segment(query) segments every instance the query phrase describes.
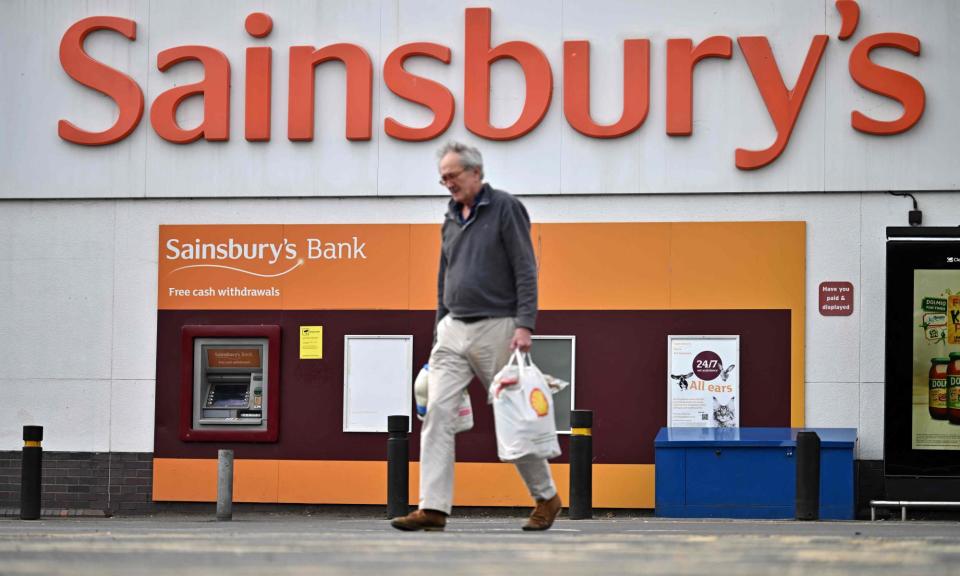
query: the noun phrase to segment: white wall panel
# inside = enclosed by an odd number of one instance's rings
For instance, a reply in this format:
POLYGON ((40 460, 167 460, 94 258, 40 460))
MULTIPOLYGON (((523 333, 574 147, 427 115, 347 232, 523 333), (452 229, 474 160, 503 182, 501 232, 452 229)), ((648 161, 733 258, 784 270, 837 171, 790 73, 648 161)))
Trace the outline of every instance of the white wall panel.
POLYGON ((49 202, 4 202, 0 211, 0 260, 13 260, 36 261, 54 259, 82 259, 99 260, 111 258, 114 244, 114 204, 110 202, 90 201, 70 201, 61 203, 49 202))
POLYGON ((7 354, 3 378, 52 378, 85 379, 110 378, 111 319, 112 305, 114 211, 112 202, 18 202, 4 203, 0 215, 0 260, 3 264, 3 280, 0 285, 0 346, 7 354))
POLYGON ((806 387, 805 426, 810 427, 832 427, 857 428, 859 433, 860 419, 860 385, 855 382, 831 382, 827 383, 813 382, 808 382, 806 387))
POLYGON ((156 348, 157 268, 156 258, 152 261, 118 259, 114 279, 114 288, 111 363, 111 376, 116 379, 128 379, 153 380, 156 374, 155 352, 156 348))
MULTIPOLYGON (((22 450, 22 426, 27 425, 39 425, 44 427, 43 449, 50 451, 68 451, 99 452, 110 451, 110 380, 34 379, 4 378, 0 379, 0 390, 5 400, 0 405, 0 450, 22 450)), ((134 428, 130 433, 138 434, 141 430, 134 428)))
POLYGON ((87 38, 86 50, 92 57, 131 76, 142 85, 146 78, 149 35, 146 0, 114 0, 88 3, 20 0, 4 0, 0 22, 0 121, 0 198, 135 197, 144 195, 145 146, 148 129, 144 123, 123 142, 111 146, 90 148, 66 142, 58 137, 58 121, 64 119, 88 131, 104 131, 116 121, 117 107, 110 98, 75 83, 61 68, 59 54, 60 39, 69 27, 85 17, 107 15, 131 19, 137 22, 138 41, 131 41, 117 33, 94 34, 87 38))
POLYGON ((859 442, 858 447, 858 457, 867 460, 878 460, 883 458, 884 403, 884 382, 862 382, 860 386, 859 401, 860 407, 858 431, 859 442))
MULTIPOLYGON (((863 254, 861 264, 861 294, 855 303, 861 308, 859 380, 866 382, 883 382, 885 378, 884 360, 885 356, 886 271, 886 226, 907 226, 907 213, 912 207, 911 200, 880 193, 863 195, 861 212, 863 221, 860 231, 863 254)), ((925 205, 932 194, 925 194, 919 196, 925 205)), ((960 202, 960 196, 954 197, 960 202)))
POLYGON ((807 352, 813 356, 807 359, 805 375, 807 382, 856 382, 860 375, 858 358, 860 351, 860 319, 862 313, 859 307, 861 296, 860 273, 861 250, 860 235, 860 195, 847 195, 818 194, 805 197, 809 216, 807 225, 806 330, 807 352), (819 285, 826 281, 844 281, 853 283, 854 308, 851 316, 822 316, 819 310, 819 285))
POLYGON ((154 444, 155 396, 155 380, 113 380, 110 384, 110 403, 109 426, 110 452, 152 452, 154 444))
MULTIPOLYGON (((860 1, 861 19, 855 35, 849 40, 841 42, 834 37, 827 61, 827 77, 835 80, 827 84, 828 109, 824 121, 828 127, 824 149, 827 166, 827 190, 955 189, 960 185, 960 170, 957 166, 954 142, 960 121, 954 95, 960 90, 960 79, 957 74, 943 72, 953 69, 960 56, 960 46, 950 39, 960 25, 960 13, 955 2, 925 2, 921 5, 897 0, 860 1), (897 136, 874 136, 862 134, 851 127, 851 111, 857 110, 877 120, 890 121, 900 117, 904 109, 895 101, 857 87, 848 72, 849 55, 855 44, 867 36, 887 32, 896 32, 919 37, 922 53, 917 57, 899 49, 877 48, 871 54, 871 60, 882 66, 890 67, 914 77, 923 84, 926 96, 925 114, 913 129, 897 136)), ((835 34, 840 25, 836 13, 828 11, 828 33, 835 34)))
POLYGON ((108 254, 104 260, 78 259, 17 260, 8 262, 9 277, 8 292, 0 294, 0 316, 5 327, 0 340, 7 360, 4 367, 5 378, 68 378, 73 379, 110 378, 110 364, 112 295, 112 260, 108 254))

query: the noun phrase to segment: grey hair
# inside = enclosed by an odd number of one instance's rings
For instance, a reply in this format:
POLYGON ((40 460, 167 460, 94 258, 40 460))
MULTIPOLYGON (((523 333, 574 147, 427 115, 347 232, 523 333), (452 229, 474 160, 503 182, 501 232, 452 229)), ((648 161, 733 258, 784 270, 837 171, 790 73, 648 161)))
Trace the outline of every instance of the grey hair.
POLYGON ((438 161, 451 152, 459 156, 461 167, 466 170, 477 169, 482 179, 484 175, 482 155, 477 148, 455 141, 449 141, 437 151, 437 157, 438 161))

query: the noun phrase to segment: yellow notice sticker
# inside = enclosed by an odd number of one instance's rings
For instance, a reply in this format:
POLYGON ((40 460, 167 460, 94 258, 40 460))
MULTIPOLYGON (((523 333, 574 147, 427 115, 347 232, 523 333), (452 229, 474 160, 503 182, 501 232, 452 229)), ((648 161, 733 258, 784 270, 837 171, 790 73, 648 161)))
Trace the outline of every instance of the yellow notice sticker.
POLYGON ((322 339, 323 330, 322 326, 299 326, 300 338, 300 359, 322 359, 322 339))

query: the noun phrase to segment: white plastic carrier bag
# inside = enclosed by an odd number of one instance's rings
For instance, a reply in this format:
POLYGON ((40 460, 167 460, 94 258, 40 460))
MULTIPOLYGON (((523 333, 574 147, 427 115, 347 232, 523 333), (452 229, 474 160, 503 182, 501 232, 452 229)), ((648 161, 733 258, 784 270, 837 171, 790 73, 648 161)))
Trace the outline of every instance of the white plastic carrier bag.
POLYGON ((489 399, 493 405, 499 460, 506 462, 554 458, 561 454, 556 432, 553 395, 542 374, 529 355, 516 350, 508 363, 495 377, 489 389, 489 399))
MULTIPOLYGON (((416 406, 416 414, 418 419, 422 421, 426 415, 427 409, 428 393, 429 365, 425 363, 417 376, 414 383, 414 394, 416 406)), ((471 430, 474 424, 472 406, 468 391, 465 389, 462 393, 460 402, 457 409, 457 415, 455 420, 454 429, 455 433, 471 430)))

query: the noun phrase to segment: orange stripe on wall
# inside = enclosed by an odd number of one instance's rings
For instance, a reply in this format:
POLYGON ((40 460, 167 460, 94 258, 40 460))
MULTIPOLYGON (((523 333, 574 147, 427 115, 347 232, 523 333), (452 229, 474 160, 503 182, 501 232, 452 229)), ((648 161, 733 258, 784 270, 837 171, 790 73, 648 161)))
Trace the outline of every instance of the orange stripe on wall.
POLYGON ((410 225, 410 235, 409 308, 413 310, 435 310, 437 306, 437 290, 438 268, 440 253, 440 227, 436 225, 410 225))
POLYGON ((724 222, 720 223, 671 223, 671 295, 669 309, 791 309, 791 426, 802 427, 804 423, 805 282, 806 227, 804 222, 724 222))
POLYGON ((155 458, 153 462, 153 499, 159 501, 182 501, 215 502, 217 497, 217 460, 185 459, 161 459, 155 458))
POLYGON ((665 309, 670 307, 670 258, 671 224, 605 223, 601 224, 541 224, 534 229, 534 243, 539 249, 540 308, 546 310, 665 309))
POLYGON ((279 460, 257 460, 237 459, 234 464, 235 470, 234 477, 234 500, 238 502, 277 502, 279 491, 279 460))
POLYGON ((280 464, 280 480, 279 502, 286 503, 363 504, 386 504, 386 484, 387 466, 385 461, 329 461, 283 460, 280 464))
MULTIPOLYGON (((254 503, 351 504, 385 505, 387 464, 382 461, 305 461, 283 460, 236 460, 234 474, 234 502, 254 503)), ((513 465, 501 463, 456 463, 454 506, 529 506, 532 501, 513 465)), ((155 458, 154 463, 153 501, 216 502, 217 462, 212 459, 177 459, 155 458)), ((599 508, 654 508, 654 466, 649 464, 636 465, 594 464, 593 469, 593 506, 599 508)), ((569 464, 551 464, 559 493, 566 504, 569 492, 569 464)), ((418 500, 419 462, 410 462, 410 502, 415 505, 418 500)))

